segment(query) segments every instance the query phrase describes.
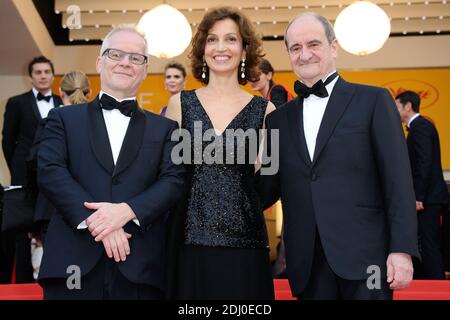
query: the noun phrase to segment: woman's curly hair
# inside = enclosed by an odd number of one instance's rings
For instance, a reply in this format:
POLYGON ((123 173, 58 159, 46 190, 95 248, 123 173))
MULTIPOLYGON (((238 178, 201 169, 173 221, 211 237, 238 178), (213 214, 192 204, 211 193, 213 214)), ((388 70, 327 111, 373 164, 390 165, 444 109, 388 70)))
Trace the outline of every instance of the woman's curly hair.
POLYGON ((237 75, 240 85, 244 85, 249 81, 253 82, 259 80, 259 67, 260 60, 264 55, 262 52, 262 41, 258 36, 250 20, 236 8, 230 7, 217 7, 210 10, 206 13, 199 25, 196 33, 192 41, 192 48, 189 57, 191 60, 191 67, 193 76, 199 81, 205 84, 209 83, 209 70, 205 73, 206 77, 202 79, 202 69, 204 61, 204 53, 206 41, 209 32, 216 22, 226 19, 231 19, 238 25, 241 36, 243 40, 243 47, 246 52, 245 69, 245 78, 241 78, 239 71, 237 75))

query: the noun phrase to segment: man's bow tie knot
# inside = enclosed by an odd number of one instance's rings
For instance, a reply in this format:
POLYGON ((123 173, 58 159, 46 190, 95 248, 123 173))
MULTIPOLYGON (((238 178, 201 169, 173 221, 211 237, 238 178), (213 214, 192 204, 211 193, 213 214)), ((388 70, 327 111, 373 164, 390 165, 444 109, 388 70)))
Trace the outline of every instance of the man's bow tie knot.
POLYGON ((294 84, 294 89, 298 96, 299 96, 303 98, 307 98, 312 94, 322 98, 329 96, 326 87, 329 83, 337 77, 337 72, 335 72, 326 79, 325 83, 321 80, 318 81, 311 87, 306 86, 305 84, 297 80, 294 84))
POLYGON ((40 92, 38 92, 37 96, 37 100, 39 101, 44 100, 48 102, 49 102, 52 97, 51 95, 45 96, 40 92))
POLYGON ((128 117, 131 117, 137 106, 136 101, 134 100, 127 100, 120 102, 116 100, 112 97, 108 95, 103 93, 101 99, 100 98, 101 107, 106 110, 110 110, 117 109, 124 115, 128 117))

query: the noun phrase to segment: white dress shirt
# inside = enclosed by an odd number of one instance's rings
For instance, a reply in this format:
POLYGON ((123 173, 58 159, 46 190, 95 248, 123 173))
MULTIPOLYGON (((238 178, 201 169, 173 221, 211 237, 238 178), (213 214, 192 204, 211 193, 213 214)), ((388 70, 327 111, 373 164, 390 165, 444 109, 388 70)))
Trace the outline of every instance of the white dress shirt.
POLYGON ((51 109, 55 107, 51 90, 47 91, 44 95, 45 96, 51 95, 51 98, 48 103, 46 100, 37 100, 37 96, 39 92, 38 90, 33 87, 32 90, 42 119, 47 118, 48 114, 51 109))
POLYGON ((416 113, 408 122, 407 127, 410 128, 410 126, 413 121, 414 120, 421 115, 418 113, 416 113))
MULTIPOLYGON (((304 133, 311 161, 313 160, 317 137, 318 133, 327 104, 331 95, 332 91, 339 76, 338 76, 330 82, 326 87, 328 93, 327 97, 322 98, 312 94, 307 97, 303 102, 303 121, 304 133)), ((326 78, 336 71, 332 71, 325 79, 322 79, 323 82, 326 78)))
MULTIPOLYGON (((102 109, 104 119, 112 152, 114 164, 116 166, 118 158, 120 152, 131 117, 128 117, 122 114, 119 110, 115 109, 109 110, 102 109)), ((106 93, 115 99, 120 102, 127 100, 136 100, 136 97, 132 97, 120 100, 111 95, 112 94, 106 93)), ((78 225, 78 229, 84 229, 88 227, 85 220, 78 225)), ((138 219, 134 218, 133 222, 140 226, 138 219)), ((101 90, 99 94, 99 100, 104 93, 101 90)))
MULTIPOLYGON (((111 147, 114 163, 116 166, 117 161, 122 145, 129 123, 131 118, 124 115, 117 109, 108 110, 102 109, 104 119, 111 147)), ((132 97, 120 100, 116 98, 110 94, 107 94, 120 102, 128 100, 136 100, 136 98, 132 97)), ((100 90, 99 96, 100 100, 104 92, 100 90)))

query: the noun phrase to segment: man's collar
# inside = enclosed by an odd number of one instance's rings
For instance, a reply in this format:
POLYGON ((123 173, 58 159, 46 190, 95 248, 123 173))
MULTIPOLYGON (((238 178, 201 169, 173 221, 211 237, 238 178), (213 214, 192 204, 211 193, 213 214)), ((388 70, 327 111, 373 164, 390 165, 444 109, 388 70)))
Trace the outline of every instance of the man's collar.
MULTIPOLYGON (((336 73, 336 72, 335 68, 334 70, 327 74, 326 77, 325 76, 322 80, 324 83, 328 77, 334 73, 336 73)), ((336 77, 337 78, 339 75, 336 77)))
POLYGON ((413 116, 412 116, 408 122, 407 127, 409 128, 411 124, 413 121, 414 120, 421 115, 419 114, 421 113, 417 113, 413 116))
MULTIPOLYGON (((35 98, 37 98, 37 94, 40 92, 34 87, 33 86, 32 90, 35 98)), ((52 92, 50 88, 46 93, 42 94, 45 96, 52 95, 52 92)))
POLYGON ((99 98, 100 100, 103 93, 105 93, 113 98, 117 101, 120 102, 128 100, 136 100, 136 96, 132 97, 130 97, 123 99, 118 99, 113 95, 107 92, 105 92, 101 90, 100 89, 99 98))
MULTIPOLYGON (((323 80, 321 81, 324 82, 328 79, 328 77, 334 73, 338 72, 336 70, 335 68, 334 70, 330 72, 324 77, 319 80, 323 80)), ((303 83, 304 83, 304 81, 300 79, 299 81, 303 83)), ((339 75, 335 78, 337 79, 339 76, 339 75)))

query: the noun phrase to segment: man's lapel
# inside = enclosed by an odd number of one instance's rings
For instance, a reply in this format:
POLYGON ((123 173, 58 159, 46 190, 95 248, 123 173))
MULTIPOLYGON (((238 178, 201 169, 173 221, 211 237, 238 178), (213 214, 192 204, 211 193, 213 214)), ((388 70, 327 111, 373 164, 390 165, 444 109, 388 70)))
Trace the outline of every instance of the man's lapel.
POLYGON ((119 174, 127 168, 134 160, 137 156, 141 147, 143 140, 145 129, 146 121, 146 117, 144 111, 138 107, 137 108, 130 120, 122 146, 120 151, 115 169, 113 173, 113 177, 119 174))
POLYGON ((354 87, 341 78, 339 78, 336 83, 328 102, 320 127, 319 131, 317 136, 313 162, 313 167, 316 162, 334 130, 339 120, 350 102, 355 90, 354 87))
POLYGON ((304 133, 303 118, 303 98, 298 97, 294 99, 293 103, 287 106, 287 114, 291 137, 294 145, 300 156, 307 165, 311 167, 311 162, 308 151, 305 137, 304 133))
MULTIPOLYGON (((37 103, 36 98, 34 95, 33 90, 30 90, 28 94, 28 98, 29 102, 28 104, 32 106, 33 113, 38 120, 38 121, 42 120, 41 116, 37 103)), ((55 108, 58 107, 63 104, 61 99, 59 96, 55 95, 52 94, 53 102, 53 104, 55 108)))
POLYGON ((100 164, 112 175, 114 170, 114 163, 109 139, 106 127, 101 108, 99 104, 99 100, 98 95, 93 101, 88 104, 88 114, 89 124, 88 128, 89 132, 89 136, 92 150, 100 164))
POLYGON ((34 95, 33 90, 30 90, 28 94, 28 101, 29 105, 31 105, 33 113, 38 121, 38 122, 42 119, 40 114, 39 109, 37 105, 36 98, 34 95))

